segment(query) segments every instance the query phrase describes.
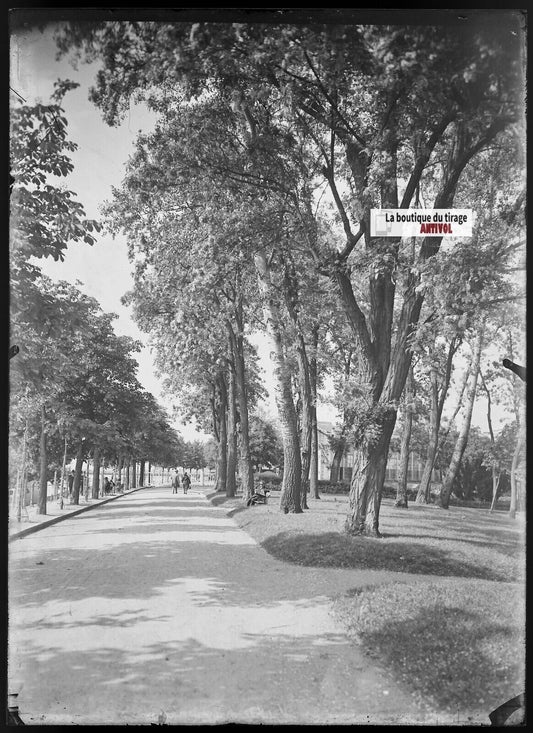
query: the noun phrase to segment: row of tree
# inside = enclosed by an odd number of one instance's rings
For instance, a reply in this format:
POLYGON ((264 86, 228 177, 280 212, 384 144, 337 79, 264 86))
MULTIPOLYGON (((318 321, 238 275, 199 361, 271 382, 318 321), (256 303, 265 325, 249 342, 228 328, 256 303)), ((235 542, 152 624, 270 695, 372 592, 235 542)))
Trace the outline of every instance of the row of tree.
MULTIPOLYGON (((53 281, 42 273, 38 261, 46 257, 63 260, 68 246, 80 241, 92 246, 101 227, 96 221, 85 219, 82 205, 76 201, 76 194, 57 183, 73 169, 68 153, 77 147, 67 138, 67 123, 62 106, 63 95, 75 84, 58 82, 50 105, 22 105, 15 102, 12 111, 11 146, 11 343, 16 347, 12 352, 10 388, 10 486, 17 486, 19 500, 27 481, 39 480, 39 513, 46 513, 47 484, 53 476, 61 475, 61 497, 66 483, 66 467, 76 459, 71 502, 79 503, 84 461, 92 460, 92 486, 86 490, 95 498, 104 492, 100 482, 100 466, 112 465, 127 487, 144 484, 146 462, 165 467, 183 466, 193 470, 216 465, 210 446, 199 441, 185 442, 170 425, 167 414, 138 382, 136 357, 141 344, 130 338, 116 335, 113 326, 116 315, 104 313, 95 299, 85 296, 76 285, 53 281)), ((255 468, 281 464, 278 436, 271 422, 257 414, 252 417, 250 436, 251 459, 255 468)), ((192 404, 190 394, 186 404, 192 404)))
MULTIPOLYGON (((135 289, 129 296, 141 328, 150 332, 167 386, 201 427, 212 430, 219 447, 219 487, 233 493, 237 452, 245 498, 252 489, 249 416, 261 393, 256 357, 249 335, 258 327, 270 336, 276 399, 284 449, 281 510, 294 513, 306 508, 307 490, 317 493, 317 396, 321 381, 330 373, 338 387, 335 398, 343 417, 339 438, 351 437, 355 447, 347 532, 379 535, 379 507, 391 437, 414 363, 418 361, 431 379, 428 472, 434 460, 454 356, 463 341, 472 345, 471 379, 465 388, 466 418, 444 482, 442 504, 446 507, 468 436, 484 343, 491 340, 501 318, 501 305, 522 298, 521 281, 512 274, 523 246, 523 38, 513 14, 491 22, 465 22, 455 27, 420 26, 221 23, 112 22, 69 24, 57 35, 61 51, 101 62, 92 98, 110 125, 118 124, 132 99, 145 101, 160 117, 153 133, 140 136, 123 181, 106 210, 109 229, 126 233, 135 267, 135 289), (454 207, 473 208, 477 217, 472 239, 451 242, 436 236, 405 239, 370 237, 371 208, 454 207)), ((421 495, 426 496, 427 477, 423 479, 421 495)))
POLYGON ((188 454, 187 446, 172 427, 165 412, 141 385, 137 377, 139 343, 128 337, 116 335, 113 327, 114 315, 103 312, 96 300, 85 295, 75 285, 62 281, 56 283, 42 273, 38 261, 46 257, 63 260, 68 245, 78 242, 93 244, 101 225, 84 217, 84 210, 74 194, 59 183, 73 169, 68 153, 77 147, 68 139, 62 102, 65 92, 75 85, 58 82, 50 105, 17 105, 12 108, 11 147, 11 226, 10 230, 11 280, 11 343, 19 349, 10 362, 10 483, 23 492, 26 479, 36 474, 39 478, 38 512, 46 514, 47 484, 54 471, 60 470, 64 481, 67 462, 77 459, 71 502, 78 504, 83 461, 90 456, 93 463, 92 497, 99 497, 100 464, 112 463, 136 476, 135 463, 140 461, 140 480, 144 482, 144 466, 147 459, 161 466, 182 465, 188 454))

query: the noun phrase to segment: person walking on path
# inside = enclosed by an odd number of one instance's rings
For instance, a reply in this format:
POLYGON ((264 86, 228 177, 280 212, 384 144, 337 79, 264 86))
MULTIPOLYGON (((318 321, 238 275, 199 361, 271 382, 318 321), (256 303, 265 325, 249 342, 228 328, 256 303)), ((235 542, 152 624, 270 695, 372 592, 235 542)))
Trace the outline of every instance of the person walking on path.
POLYGON ((186 472, 185 472, 182 478, 182 482, 183 486, 184 494, 187 494, 188 490, 190 486, 191 482, 190 478, 186 472))
POLYGON ((180 483, 179 476, 177 472, 173 480, 172 487, 172 492, 173 494, 177 494, 180 483))
POLYGON ((69 495, 72 494, 73 485, 74 479, 74 470, 71 470, 70 474, 68 476, 68 485, 69 495))

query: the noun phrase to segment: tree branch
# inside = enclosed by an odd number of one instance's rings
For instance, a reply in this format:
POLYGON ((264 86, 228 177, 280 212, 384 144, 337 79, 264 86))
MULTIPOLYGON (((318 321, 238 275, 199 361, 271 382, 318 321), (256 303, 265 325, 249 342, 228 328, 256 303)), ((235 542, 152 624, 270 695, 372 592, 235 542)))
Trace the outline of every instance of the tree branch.
POLYGON ((366 142, 355 130, 343 116, 320 78, 306 50, 304 50, 304 55, 309 66, 317 81, 319 87, 328 101, 331 107, 335 112, 339 119, 342 121, 346 128, 363 147, 366 147, 366 142))
POLYGON ((423 154, 419 155, 407 185, 404 195, 400 204, 400 208, 408 208, 410 204, 413 195, 420 180, 423 171, 437 143, 448 126, 455 116, 455 112, 448 112, 434 130, 426 144, 423 154))

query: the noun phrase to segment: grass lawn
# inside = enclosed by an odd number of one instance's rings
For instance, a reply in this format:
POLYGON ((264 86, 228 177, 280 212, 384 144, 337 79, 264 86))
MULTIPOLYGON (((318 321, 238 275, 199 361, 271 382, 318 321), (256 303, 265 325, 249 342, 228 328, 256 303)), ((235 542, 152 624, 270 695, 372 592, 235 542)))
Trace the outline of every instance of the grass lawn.
POLYGON ((273 493, 268 504, 245 508, 240 500, 216 496, 211 501, 223 504, 241 527, 278 560, 313 567, 376 570, 376 583, 360 585, 354 572, 354 590, 334 600, 334 609, 350 636, 381 665, 392 671, 397 680, 424 704, 444 714, 486 713, 523 691, 525 664, 525 524, 522 517, 512 520, 503 512, 456 507, 444 511, 436 507, 412 505, 407 510, 395 508, 393 500, 383 499, 380 520, 381 539, 347 536, 342 532, 348 506, 347 496, 326 495, 320 500, 309 499, 310 509, 299 515, 279 512, 279 494, 273 493), (384 570, 397 573, 383 580, 384 570))

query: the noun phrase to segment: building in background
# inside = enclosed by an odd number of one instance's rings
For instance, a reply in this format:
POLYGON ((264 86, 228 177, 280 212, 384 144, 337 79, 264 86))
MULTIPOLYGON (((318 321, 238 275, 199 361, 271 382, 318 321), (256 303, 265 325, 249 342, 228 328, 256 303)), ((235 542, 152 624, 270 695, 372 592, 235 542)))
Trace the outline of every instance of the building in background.
MULTIPOLYGON (((332 422, 318 422, 318 428, 319 460, 318 473, 319 480, 329 481, 331 476, 331 469, 333 461, 334 453, 329 440, 335 430, 332 422)), ((354 446, 348 441, 339 466, 339 481, 347 483, 351 481, 354 459, 354 446)), ((418 454, 411 452, 409 459, 407 481, 412 482, 420 482, 424 463, 418 454)), ((385 480, 393 481, 397 480, 399 471, 399 453, 391 451, 388 458, 385 480)), ((432 478, 435 482, 440 481, 439 473, 434 470, 432 478)))

